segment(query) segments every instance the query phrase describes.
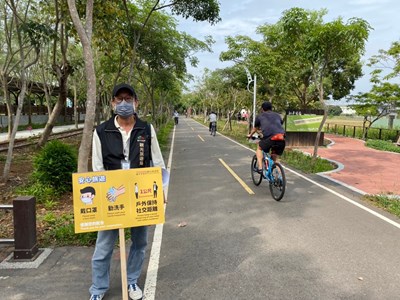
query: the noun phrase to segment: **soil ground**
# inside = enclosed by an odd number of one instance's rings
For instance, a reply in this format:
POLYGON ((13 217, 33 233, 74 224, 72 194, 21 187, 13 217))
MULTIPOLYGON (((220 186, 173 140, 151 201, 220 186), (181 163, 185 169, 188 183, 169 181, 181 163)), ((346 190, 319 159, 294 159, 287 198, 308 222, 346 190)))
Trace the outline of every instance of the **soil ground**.
MULTIPOLYGON (((36 148, 36 144, 25 148, 14 149, 13 157, 9 175, 9 179, 5 182, 0 182, 0 204, 12 204, 13 199, 19 196, 17 192, 17 188, 27 185, 31 174, 33 170, 33 162, 34 156, 40 151, 36 148)), ((9 238, 13 238, 13 214, 12 210, 4 210, 0 209, 0 239, 9 238)), ((72 213, 73 209, 72 200, 72 192, 63 194, 57 201, 57 204, 51 211, 56 217, 67 214, 72 213)), ((43 245, 41 242, 48 227, 46 223, 43 221, 43 217, 49 213, 49 209, 44 208, 43 204, 37 203, 36 208, 37 237, 39 245, 43 245)), ((78 135, 61 140, 64 142, 78 148, 81 141, 81 135, 78 135)), ((7 245, 0 245, 0 262, 11 252, 14 246, 7 245)), ((0 155, 0 170, 3 173, 7 153, 3 151, 0 155)))

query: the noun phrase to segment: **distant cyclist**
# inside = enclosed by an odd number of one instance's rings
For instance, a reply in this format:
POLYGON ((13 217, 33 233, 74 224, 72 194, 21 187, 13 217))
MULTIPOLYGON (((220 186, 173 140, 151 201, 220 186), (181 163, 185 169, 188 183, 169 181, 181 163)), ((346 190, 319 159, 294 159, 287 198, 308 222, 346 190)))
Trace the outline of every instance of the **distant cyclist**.
POLYGON ((272 147, 274 150, 271 156, 275 162, 277 155, 282 155, 285 147, 285 132, 283 126, 283 121, 281 117, 278 113, 272 111, 272 104, 269 102, 264 102, 262 105, 262 113, 257 116, 255 120, 255 126, 247 137, 250 138, 258 131, 262 131, 262 136, 258 145, 256 153, 257 157, 258 167, 258 171, 262 170, 262 166, 263 156, 262 150, 268 154, 272 147))
POLYGON ((211 128, 214 122, 215 127, 215 131, 216 131, 217 115, 212 111, 209 115, 209 122, 210 120, 209 126, 209 130, 211 133, 212 135, 211 128))
POLYGON ((174 117, 175 125, 178 125, 179 118, 179 114, 175 109, 174 113, 174 117))

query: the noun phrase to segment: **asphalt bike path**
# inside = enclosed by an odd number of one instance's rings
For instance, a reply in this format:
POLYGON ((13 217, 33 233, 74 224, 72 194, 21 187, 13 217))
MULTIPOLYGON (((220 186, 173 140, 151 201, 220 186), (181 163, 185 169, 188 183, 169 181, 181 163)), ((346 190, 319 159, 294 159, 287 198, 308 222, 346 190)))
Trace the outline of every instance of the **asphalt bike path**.
POLYGON ((166 219, 163 229, 161 250, 154 299, 357 299, 394 299, 398 297, 398 290, 400 257, 396 254, 400 245, 400 228, 397 223, 383 217, 374 210, 359 208, 360 203, 339 192, 323 186, 287 169, 287 191, 281 202, 273 201, 265 181, 257 188, 251 182, 250 163, 253 152, 219 135, 213 137, 209 135, 208 128, 190 119, 182 119, 176 127, 166 219), (233 170, 255 194, 250 194, 226 168, 221 160, 233 170))

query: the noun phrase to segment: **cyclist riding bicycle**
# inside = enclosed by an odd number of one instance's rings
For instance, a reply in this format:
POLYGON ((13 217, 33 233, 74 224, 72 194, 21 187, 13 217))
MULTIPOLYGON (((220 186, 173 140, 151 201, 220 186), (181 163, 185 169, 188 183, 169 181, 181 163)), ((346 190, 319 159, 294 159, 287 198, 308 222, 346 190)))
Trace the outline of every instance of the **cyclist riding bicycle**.
POLYGON ((174 117, 175 125, 179 124, 178 123, 179 118, 179 114, 175 109, 174 113, 174 117))
POLYGON ((278 113, 272 111, 272 104, 269 102, 264 102, 262 105, 262 113, 257 116, 255 120, 255 126, 247 136, 250 139, 257 131, 261 131, 262 136, 258 145, 256 153, 257 159, 258 168, 257 172, 262 172, 263 151, 267 153, 273 148, 273 153, 271 153, 271 156, 274 161, 276 161, 277 155, 282 155, 285 147, 285 132, 283 126, 283 121, 281 117, 278 113))
POLYGON ((214 122, 215 130, 216 132, 216 125, 217 119, 217 115, 212 111, 209 116, 209 122, 210 120, 209 126, 209 130, 211 133, 211 128, 214 122))

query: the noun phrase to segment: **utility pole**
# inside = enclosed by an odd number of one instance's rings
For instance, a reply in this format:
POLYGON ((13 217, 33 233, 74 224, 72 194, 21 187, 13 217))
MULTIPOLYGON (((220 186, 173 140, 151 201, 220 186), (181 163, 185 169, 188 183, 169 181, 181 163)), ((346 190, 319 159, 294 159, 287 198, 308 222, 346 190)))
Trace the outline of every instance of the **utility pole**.
POLYGON ((253 129, 255 125, 255 121, 256 103, 256 82, 257 78, 255 73, 254 76, 254 81, 247 67, 244 67, 247 75, 248 81, 247 90, 251 93, 253 94, 253 112, 252 125, 253 129), (249 87, 252 82, 254 82, 254 85, 253 92, 250 91, 249 87))

